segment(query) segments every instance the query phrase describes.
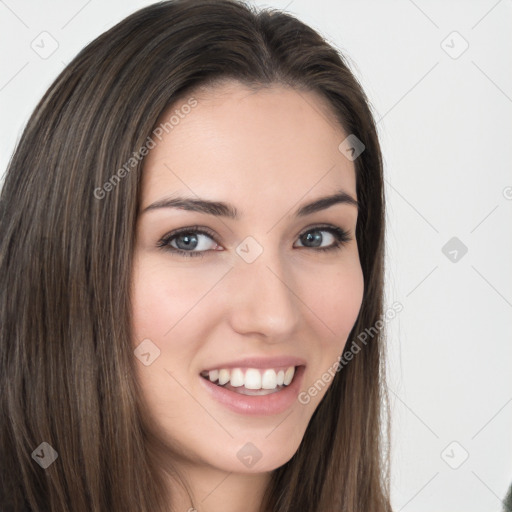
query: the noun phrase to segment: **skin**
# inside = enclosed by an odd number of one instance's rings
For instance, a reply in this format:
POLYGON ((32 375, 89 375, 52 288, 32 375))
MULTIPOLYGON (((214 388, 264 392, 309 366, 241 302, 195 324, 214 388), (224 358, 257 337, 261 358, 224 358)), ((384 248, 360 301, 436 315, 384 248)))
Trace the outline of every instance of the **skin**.
POLYGON ((357 208, 349 204, 338 204, 304 217, 293 217, 296 208, 310 201, 343 190, 357 200, 354 163, 341 154, 337 147, 347 136, 336 122, 324 99, 312 92, 299 91, 279 85, 254 91, 236 82, 228 82, 194 94, 198 103, 146 156, 142 183, 141 212, 150 204, 175 194, 232 203, 241 213, 240 221, 174 208, 162 208, 139 213, 133 275, 133 318, 134 346, 149 338, 160 350, 160 355, 148 366, 137 363, 137 375, 155 431, 170 450, 161 456, 168 457, 189 481, 195 498, 193 503, 172 483, 174 506, 184 512, 194 505, 197 511, 257 511, 272 471, 285 463, 295 454, 313 413, 327 390, 327 386, 305 406, 298 402, 282 414, 265 416, 246 416, 231 411, 208 395, 201 384, 199 373, 213 363, 253 356, 295 355, 308 361, 301 390, 305 391, 331 367, 341 353, 361 307, 364 285, 356 238, 357 208), (203 257, 185 257, 157 247, 158 242, 172 230, 197 225, 212 229, 217 240, 199 234, 197 250, 206 250, 203 257), (314 231, 318 223, 344 228, 351 237, 336 250, 320 252, 304 245, 299 236, 305 232, 322 236, 321 246, 330 246, 336 241, 327 231, 314 231), (263 247, 263 253, 249 265, 234 250, 249 235, 263 247), (263 456, 251 469, 243 466, 236 454, 248 441, 254 444, 263 456))

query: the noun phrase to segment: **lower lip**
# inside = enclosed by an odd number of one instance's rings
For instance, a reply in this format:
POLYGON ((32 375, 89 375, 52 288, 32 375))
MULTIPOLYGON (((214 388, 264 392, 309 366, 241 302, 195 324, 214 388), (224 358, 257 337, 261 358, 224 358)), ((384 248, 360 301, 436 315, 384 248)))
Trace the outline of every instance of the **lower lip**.
POLYGON ((290 408, 297 399, 302 382, 305 368, 304 366, 298 366, 295 371, 294 377, 291 383, 280 391, 261 396, 253 396, 243 395, 219 386, 200 376, 199 378, 206 389, 217 401, 236 413, 248 415, 273 415, 281 413, 290 408))

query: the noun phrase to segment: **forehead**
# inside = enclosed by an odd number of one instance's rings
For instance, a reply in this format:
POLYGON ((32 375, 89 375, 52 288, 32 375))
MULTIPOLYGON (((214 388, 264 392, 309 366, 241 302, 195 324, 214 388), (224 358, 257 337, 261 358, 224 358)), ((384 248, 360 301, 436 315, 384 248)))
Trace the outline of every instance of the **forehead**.
POLYGON ((159 137, 152 137, 156 144, 146 157, 143 174, 143 205, 172 193, 195 195, 238 203, 241 212, 257 198, 260 205, 262 199, 271 203, 297 201, 303 198, 342 189, 356 198, 355 166, 339 151, 338 146, 347 137, 324 98, 315 93, 276 85, 255 90, 237 82, 228 82, 206 89, 202 89, 183 97, 164 113, 159 120, 159 137))

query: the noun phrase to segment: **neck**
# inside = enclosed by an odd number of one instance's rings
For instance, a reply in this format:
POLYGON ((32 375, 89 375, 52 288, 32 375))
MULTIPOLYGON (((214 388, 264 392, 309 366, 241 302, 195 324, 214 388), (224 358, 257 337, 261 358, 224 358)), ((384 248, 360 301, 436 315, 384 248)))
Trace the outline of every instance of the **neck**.
POLYGON ((178 512, 241 512, 260 512, 261 505, 265 491, 270 481, 270 473, 254 473, 250 474, 227 472, 208 466, 195 466, 186 468, 180 467, 180 471, 189 487, 189 493, 182 483, 172 477, 170 485, 173 508, 172 510, 178 512))

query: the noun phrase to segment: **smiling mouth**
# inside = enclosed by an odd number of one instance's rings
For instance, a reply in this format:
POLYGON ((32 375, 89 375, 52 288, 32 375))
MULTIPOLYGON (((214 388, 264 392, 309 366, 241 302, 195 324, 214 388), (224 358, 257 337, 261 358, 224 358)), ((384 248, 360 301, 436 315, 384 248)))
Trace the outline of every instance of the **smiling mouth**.
POLYGON ((251 396, 261 396, 280 392, 292 383, 298 367, 293 366, 263 369, 249 368, 234 368, 228 369, 224 368, 201 372, 200 376, 218 386, 239 394, 251 396))

